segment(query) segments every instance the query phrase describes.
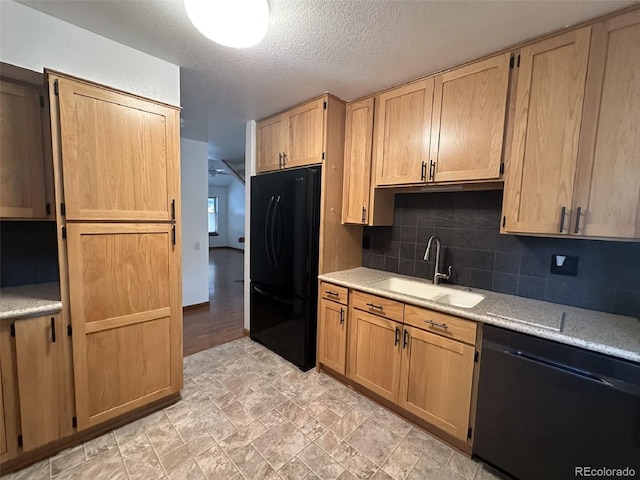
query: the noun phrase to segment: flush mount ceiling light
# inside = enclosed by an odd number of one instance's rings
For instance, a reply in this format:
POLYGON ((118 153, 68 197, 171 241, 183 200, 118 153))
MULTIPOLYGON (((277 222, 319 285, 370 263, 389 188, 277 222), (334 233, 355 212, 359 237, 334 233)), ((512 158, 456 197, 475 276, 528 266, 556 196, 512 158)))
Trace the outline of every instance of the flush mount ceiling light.
POLYGON ((193 24, 203 35, 217 43, 225 46, 237 48, 245 48, 253 46, 260 42, 265 36, 268 26, 269 8, 267 0, 183 0, 189 18, 193 24))

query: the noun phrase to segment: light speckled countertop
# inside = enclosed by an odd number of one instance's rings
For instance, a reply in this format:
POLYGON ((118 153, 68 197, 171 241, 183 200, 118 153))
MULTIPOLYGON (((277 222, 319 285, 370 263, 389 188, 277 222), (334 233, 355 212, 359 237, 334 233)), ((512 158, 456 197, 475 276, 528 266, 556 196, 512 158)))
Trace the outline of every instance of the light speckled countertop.
POLYGON ((33 284, 21 286, 9 287, 0 289, 0 319, 29 317, 45 315, 61 311, 62 307, 59 284, 56 282, 52 283, 33 284))
MULTIPOLYGON (((461 308, 423 299, 412 295, 401 294, 388 290, 369 286, 370 284, 391 277, 396 277, 431 284, 431 281, 383 271, 360 267, 354 269, 320 275, 319 279, 346 287, 469 319, 552 340, 640 363, 640 321, 634 318, 595 311, 476 289, 469 290, 484 295, 485 299, 473 308, 461 308)), ((467 288, 451 285, 442 285, 448 287, 465 290, 467 288)))

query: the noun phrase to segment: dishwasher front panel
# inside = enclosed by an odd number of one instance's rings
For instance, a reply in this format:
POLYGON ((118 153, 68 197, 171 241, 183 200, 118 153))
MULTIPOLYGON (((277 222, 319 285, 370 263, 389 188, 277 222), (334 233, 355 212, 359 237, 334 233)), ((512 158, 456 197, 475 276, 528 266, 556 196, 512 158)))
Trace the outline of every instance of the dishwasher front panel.
POLYGON ((640 365, 562 344, 490 326, 485 326, 481 361, 477 411, 473 451, 475 456, 520 480, 561 480, 580 477, 586 468, 633 469, 640 478, 640 365))

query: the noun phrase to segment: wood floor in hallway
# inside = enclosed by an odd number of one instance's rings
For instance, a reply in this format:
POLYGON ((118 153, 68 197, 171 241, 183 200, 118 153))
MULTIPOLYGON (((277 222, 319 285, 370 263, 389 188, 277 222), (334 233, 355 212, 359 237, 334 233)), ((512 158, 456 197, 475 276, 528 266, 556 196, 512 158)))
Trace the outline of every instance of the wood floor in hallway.
POLYGON ((184 356, 190 355, 239 338, 243 337, 244 294, 243 289, 243 271, 244 253, 237 249, 209 249, 209 293, 210 305, 201 307, 189 308, 184 312, 184 356))

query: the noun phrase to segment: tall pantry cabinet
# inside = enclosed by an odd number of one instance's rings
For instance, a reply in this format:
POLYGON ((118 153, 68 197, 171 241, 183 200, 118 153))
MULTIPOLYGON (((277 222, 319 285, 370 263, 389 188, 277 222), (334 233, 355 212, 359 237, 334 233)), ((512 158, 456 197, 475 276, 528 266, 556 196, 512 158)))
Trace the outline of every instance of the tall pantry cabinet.
POLYGON ((180 244, 179 109, 49 71, 48 78, 51 102, 56 200, 62 222, 58 239, 62 242, 61 295, 68 302, 73 332, 73 359, 78 430, 90 427, 178 392, 182 386, 182 318, 180 244))

